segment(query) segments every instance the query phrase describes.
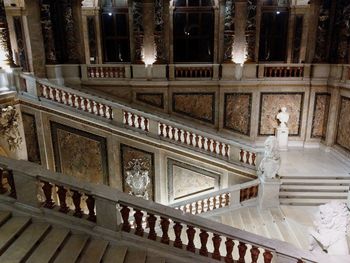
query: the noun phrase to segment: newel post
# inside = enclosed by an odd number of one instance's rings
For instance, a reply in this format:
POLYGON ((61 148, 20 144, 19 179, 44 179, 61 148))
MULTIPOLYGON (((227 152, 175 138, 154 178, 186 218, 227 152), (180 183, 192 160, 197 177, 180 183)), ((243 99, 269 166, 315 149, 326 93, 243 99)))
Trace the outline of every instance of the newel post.
POLYGON ((258 178, 260 179, 260 183, 258 196, 259 200, 259 207, 263 209, 277 207, 279 206, 279 194, 280 190, 281 182, 279 178, 265 178, 261 176, 258 178))
POLYGON ((12 175, 13 173, 13 180, 16 192, 17 199, 18 203, 27 206, 38 208, 40 205, 37 198, 38 190, 38 182, 37 178, 33 175, 29 175, 19 171, 13 170, 12 175))
POLYGON ((121 219, 119 211, 117 208, 117 201, 114 201, 103 198, 96 196, 95 195, 96 215, 96 222, 98 226, 109 230, 115 231, 119 231, 119 227, 121 223, 121 219))

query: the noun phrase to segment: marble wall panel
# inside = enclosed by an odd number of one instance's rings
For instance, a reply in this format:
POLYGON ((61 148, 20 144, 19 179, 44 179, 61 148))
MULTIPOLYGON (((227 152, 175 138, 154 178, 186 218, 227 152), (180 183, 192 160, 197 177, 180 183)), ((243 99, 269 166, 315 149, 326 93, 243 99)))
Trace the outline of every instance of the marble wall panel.
POLYGON ((169 202, 177 201, 177 200, 197 194, 215 190, 219 188, 220 179, 220 175, 195 166, 194 166, 171 159, 168 159, 168 184, 169 202))
POLYGON ((147 104, 153 106, 163 109, 164 107, 164 97, 163 93, 143 93, 140 92, 136 93, 136 100, 147 104))
POLYGON ((126 173, 130 168, 129 162, 133 160, 134 159, 143 159, 141 160, 147 164, 141 168, 146 169, 147 169, 150 180, 150 182, 147 188, 147 191, 149 199, 154 201, 154 191, 155 193, 154 186, 154 176, 155 172, 154 165, 154 154, 143 150, 132 147, 127 145, 121 144, 120 147, 121 155, 120 153, 121 159, 122 178, 123 186, 123 191, 129 193, 130 193, 131 189, 129 185, 125 182, 127 174, 126 173))
POLYGON ((261 93, 260 111, 259 124, 259 129, 258 134, 264 136, 271 135, 275 135, 275 128, 279 127, 278 121, 276 117, 282 107, 287 107, 287 111, 289 112, 290 116, 288 123, 289 131, 290 136, 300 136, 303 101, 304 93, 299 93, 289 92, 287 93, 261 93))
POLYGON ((336 141, 336 143, 346 149, 346 150, 350 151, 350 102, 350 98, 346 97, 341 97, 340 112, 339 110, 338 127, 336 141))
POLYGON ((28 159, 28 161, 33 162, 39 164, 41 164, 40 148, 39 148, 37 132, 36 126, 35 117, 34 115, 28 113, 22 112, 22 116, 24 132, 26 144, 28 159))
POLYGON ((172 108, 174 112, 184 115, 206 122, 214 124, 215 122, 215 92, 205 93, 197 92, 199 93, 188 92, 190 93, 172 93, 172 108))
POLYGON ((106 138, 101 137, 90 133, 72 128, 55 122, 51 122, 52 141, 53 143, 55 164, 57 172, 61 172, 67 175, 73 176, 92 183, 103 184, 101 183, 108 184, 108 167, 106 138))
POLYGON ((252 93, 226 93, 224 99, 224 127, 239 133, 249 136, 250 132, 251 112, 252 93))
POLYGON ((330 94, 326 93, 316 93, 315 96, 314 108, 313 119, 312 130, 311 137, 314 138, 323 138, 323 140, 326 136, 327 127, 329 110, 330 104, 330 98, 331 98, 330 94))

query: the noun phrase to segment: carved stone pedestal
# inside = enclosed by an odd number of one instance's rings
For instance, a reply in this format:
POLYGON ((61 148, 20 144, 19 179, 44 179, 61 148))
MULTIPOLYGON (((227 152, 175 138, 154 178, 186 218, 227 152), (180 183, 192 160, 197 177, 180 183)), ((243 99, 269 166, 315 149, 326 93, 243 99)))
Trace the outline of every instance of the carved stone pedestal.
POLYGON ((259 187, 259 207, 262 209, 277 207, 279 206, 279 194, 281 182, 280 179, 276 178, 271 179, 267 178, 260 177, 260 181, 261 183, 259 187))
POLYGON ((288 142, 289 130, 288 128, 278 127, 277 130, 277 139, 279 146, 279 150, 282 151, 287 151, 288 149, 288 142))

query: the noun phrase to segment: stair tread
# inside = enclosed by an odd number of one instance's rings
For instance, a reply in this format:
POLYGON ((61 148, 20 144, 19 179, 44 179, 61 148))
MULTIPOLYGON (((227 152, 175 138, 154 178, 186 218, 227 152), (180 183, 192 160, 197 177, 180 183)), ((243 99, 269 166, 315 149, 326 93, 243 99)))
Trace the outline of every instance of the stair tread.
POLYGON ((127 252, 127 247, 123 246, 119 246, 111 245, 107 248, 107 250, 103 258, 103 262, 106 263, 123 263, 127 252))
POLYGON ((279 193, 279 195, 282 197, 288 196, 295 197, 305 196, 309 197, 339 197, 340 199, 344 197, 344 199, 346 199, 348 194, 347 192, 292 192, 284 191, 279 193))
POLYGON ((82 255, 81 254, 80 262, 85 263, 97 263, 101 262, 101 260, 104 254, 109 243, 109 242, 105 240, 101 240, 93 239, 95 240, 91 240, 85 249, 82 255))
POLYGON ((260 213, 263 219, 269 234, 271 238, 279 240, 283 240, 283 238, 270 212, 268 211, 270 210, 262 210, 264 211, 260 211, 260 213))
POLYGON ((4 224, 11 216, 11 212, 5 211, 0 211, 0 226, 4 224))
POLYGON ((75 234, 71 236, 70 237, 58 255, 54 262, 56 263, 60 263, 75 262, 81 253, 89 237, 86 235, 75 235, 75 234))
POLYGON ((147 256, 146 261, 146 263, 165 263, 165 259, 160 257, 154 256, 147 256))
POLYGON ((124 262, 125 263, 144 263, 146 262, 146 258, 147 254, 145 251, 140 250, 136 250, 130 251, 132 250, 128 249, 124 262))
POLYGON ((342 191, 347 191, 349 188, 349 186, 345 185, 320 185, 315 189, 309 185, 281 185, 281 191, 286 190, 303 190, 318 191, 323 190, 342 191))
POLYGON ((269 235, 265 225, 261 216, 260 215, 257 207, 249 207, 248 209, 253 223, 256 227, 256 232, 257 234, 262 236, 269 237, 269 235))
POLYGON ((9 247, 0 257, 0 262, 9 262, 7 261, 16 262, 23 262, 28 255, 38 242, 42 239, 44 235, 49 229, 50 225, 46 223, 31 223, 23 232, 9 247))
POLYGON ((287 184, 308 184, 312 185, 319 184, 343 184, 347 185, 350 184, 350 178, 348 179, 341 180, 335 179, 307 179, 303 178, 297 179, 288 179, 284 178, 286 179, 281 179, 282 185, 287 184))
POLYGON ((50 261, 57 252, 58 250, 62 245, 65 239, 66 239, 70 232, 68 229, 53 227, 43 241, 40 244, 28 259, 26 263, 45 263, 50 261))
POLYGON ((317 205, 326 203, 332 201, 336 200, 343 201, 345 200, 343 199, 329 199, 311 198, 280 198, 280 203, 283 204, 288 204, 292 203, 297 204, 304 204, 317 205))
POLYGON ((305 176, 301 175, 299 176, 284 176, 280 177, 281 180, 298 179, 308 179, 312 180, 316 179, 331 180, 335 180, 333 179, 340 180, 350 180, 350 176, 340 176, 342 175, 336 176, 338 175, 330 176, 311 176, 305 176))
POLYGON ((8 246, 16 237, 30 222, 31 219, 28 217, 12 217, 3 225, 0 228, 1 235, 0 236, 0 252, 8 246))
POLYGON ((256 234, 256 230, 255 226, 252 221, 251 217, 247 208, 243 208, 238 212, 240 212, 243 224, 244 230, 252 233, 256 234))

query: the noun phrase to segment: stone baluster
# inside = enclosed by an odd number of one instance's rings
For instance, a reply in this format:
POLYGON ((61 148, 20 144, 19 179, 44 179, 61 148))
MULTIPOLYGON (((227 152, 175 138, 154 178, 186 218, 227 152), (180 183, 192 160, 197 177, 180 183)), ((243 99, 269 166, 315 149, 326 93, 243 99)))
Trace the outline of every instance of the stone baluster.
POLYGON ((7 190, 4 186, 3 182, 4 176, 3 177, 4 173, 4 169, 2 168, 0 168, 0 194, 3 194, 7 192, 7 190))
POLYGON ((189 225, 187 225, 187 230, 186 230, 188 241, 188 243, 186 247, 186 250, 195 253, 195 249, 194 240, 195 233, 196 231, 193 226, 189 225))
POLYGON ((273 256, 271 252, 267 250, 265 250, 265 252, 263 254, 264 259, 264 263, 271 263, 273 256))
POLYGON ((250 249, 252 261, 252 263, 257 263, 260 252, 258 248, 256 246, 252 246, 252 248, 250 249))
POLYGON ((147 222, 148 224, 149 230, 148 239, 152 240, 156 240, 157 236, 156 232, 155 231, 155 226, 157 218, 152 214, 148 214, 147 222))
POLYGON ((219 260, 221 259, 220 248, 221 240, 222 240, 220 236, 219 235, 214 233, 214 235, 212 239, 214 250, 212 254, 212 258, 215 259, 219 260))
POLYGON ((89 212, 87 220, 88 219, 89 221, 96 222, 95 205, 95 200, 93 196, 91 195, 87 195, 86 204, 89 212))
POLYGON ((130 232, 131 226, 129 220, 130 207, 129 209, 128 206, 122 204, 121 207, 123 208, 120 210, 123 221, 122 228, 122 230, 126 232, 130 232))
POLYGON ((82 217, 83 213, 83 211, 81 209, 81 199, 82 195, 79 191, 75 190, 72 190, 73 194, 72 196, 73 202, 75 209, 73 216, 80 218, 82 217))
POLYGON ((52 198, 52 187, 53 187, 50 183, 46 181, 42 181, 43 184, 42 189, 44 193, 45 197, 45 200, 43 205, 45 208, 52 209, 55 205, 55 204, 52 198))
POLYGON ((225 262, 228 263, 233 263, 233 258, 232 254, 234 247, 234 243, 232 239, 228 238, 226 238, 225 247, 226 247, 226 251, 225 262))
POLYGON ((245 243, 243 242, 239 242, 238 248, 239 256, 238 263, 245 263, 245 258, 247 247, 245 243))
POLYGON ((201 229, 201 233, 199 234, 201 245, 201 249, 200 247, 199 253, 200 255, 205 256, 207 257, 208 255, 207 243, 209 235, 206 231, 201 229))
POLYGON ((160 123, 159 124, 159 135, 162 137, 164 137, 164 133, 163 128, 164 130, 164 124, 160 123))
POLYGON ((162 217, 161 218, 161 224, 160 222, 162 231, 161 243, 168 244, 169 244, 169 240, 168 231, 170 222, 169 219, 162 217))
POLYGON ((144 231, 142 226, 142 222, 143 214, 139 209, 135 209, 134 217, 135 219, 136 225, 135 234, 139 236, 143 236, 144 231))
POLYGON ((182 250, 183 244, 181 238, 181 232, 183 227, 180 222, 175 222, 174 226, 173 227, 175 235, 174 247, 181 248, 182 250))
POLYGON ((16 189, 15 184, 14 178, 13 175, 13 171, 11 170, 7 170, 6 173, 7 177, 6 175, 7 181, 10 187, 10 191, 9 196, 16 199, 17 197, 16 189))
POLYGON ((69 209, 66 202, 66 195, 67 191, 64 186, 56 186, 58 187, 57 194, 59 199, 60 207, 59 211, 63 213, 68 213, 69 209))

